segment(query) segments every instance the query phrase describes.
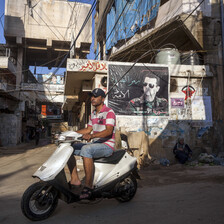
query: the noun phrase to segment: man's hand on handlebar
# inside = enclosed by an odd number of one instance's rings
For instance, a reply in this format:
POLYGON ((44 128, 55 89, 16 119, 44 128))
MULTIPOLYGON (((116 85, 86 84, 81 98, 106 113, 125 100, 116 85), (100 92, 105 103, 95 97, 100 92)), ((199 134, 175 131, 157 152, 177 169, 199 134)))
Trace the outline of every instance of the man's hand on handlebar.
POLYGON ((91 134, 83 134, 82 138, 88 141, 89 142, 93 137, 93 135, 91 134))

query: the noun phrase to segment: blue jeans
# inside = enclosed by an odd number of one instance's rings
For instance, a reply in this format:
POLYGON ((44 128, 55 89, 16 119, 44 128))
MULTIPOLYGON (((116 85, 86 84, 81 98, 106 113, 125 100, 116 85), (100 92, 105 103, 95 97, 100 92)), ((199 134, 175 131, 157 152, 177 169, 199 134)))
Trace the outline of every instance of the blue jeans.
POLYGON ((85 143, 87 144, 81 143, 76 143, 71 146, 74 148, 74 153, 75 155, 90 158, 95 158, 108 157, 112 155, 113 153, 113 149, 107 145, 102 143, 85 143))

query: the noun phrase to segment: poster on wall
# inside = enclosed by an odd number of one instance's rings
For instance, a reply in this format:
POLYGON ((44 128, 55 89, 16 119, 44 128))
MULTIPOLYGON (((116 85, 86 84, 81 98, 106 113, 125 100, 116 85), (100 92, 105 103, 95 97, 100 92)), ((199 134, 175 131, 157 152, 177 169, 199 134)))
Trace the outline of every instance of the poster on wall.
POLYGON ((171 108, 184 108, 185 103, 184 102, 184 98, 171 98, 171 108))
POLYGON ((45 82, 48 84, 64 84, 64 77, 63 75, 59 75, 45 74, 38 74, 36 75, 38 82, 42 83, 45 82))
POLYGON ((212 121, 212 112, 211 101, 211 97, 209 96, 195 96, 194 100, 192 102, 192 126, 197 127, 211 127, 213 122, 212 121))
POLYGON ((115 111, 116 115, 146 116, 169 116, 169 92, 168 94, 169 86, 169 76, 168 67, 158 67, 142 65, 141 66, 137 65, 133 67, 125 65, 118 65, 110 64, 108 69, 109 71, 108 105, 115 111))

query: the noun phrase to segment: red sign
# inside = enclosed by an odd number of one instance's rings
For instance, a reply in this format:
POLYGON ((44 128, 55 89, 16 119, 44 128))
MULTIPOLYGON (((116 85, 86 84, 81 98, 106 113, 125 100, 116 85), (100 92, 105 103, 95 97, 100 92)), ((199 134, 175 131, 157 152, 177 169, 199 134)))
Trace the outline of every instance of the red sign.
POLYGON ((47 114, 47 106, 46 105, 42 105, 41 108, 41 115, 46 116, 47 114))

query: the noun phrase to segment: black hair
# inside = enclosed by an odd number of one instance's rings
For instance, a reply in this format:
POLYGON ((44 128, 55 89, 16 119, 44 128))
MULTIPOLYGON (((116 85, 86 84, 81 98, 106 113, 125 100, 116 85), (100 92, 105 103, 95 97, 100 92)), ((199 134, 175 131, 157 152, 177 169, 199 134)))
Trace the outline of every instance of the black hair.
POLYGON ((157 81, 157 85, 160 85, 160 79, 156 74, 151 71, 145 71, 143 77, 142 81, 143 83, 146 77, 151 78, 155 78, 157 81))

